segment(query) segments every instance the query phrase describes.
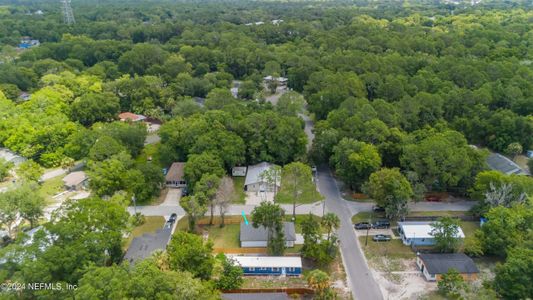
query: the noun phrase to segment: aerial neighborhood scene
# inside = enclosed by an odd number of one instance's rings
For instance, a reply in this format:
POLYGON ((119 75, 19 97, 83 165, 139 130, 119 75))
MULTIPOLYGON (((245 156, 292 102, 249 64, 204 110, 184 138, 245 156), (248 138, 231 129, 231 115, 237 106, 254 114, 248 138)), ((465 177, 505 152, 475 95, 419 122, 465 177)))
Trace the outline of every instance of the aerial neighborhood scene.
POLYGON ((287 299, 348 300, 533 299, 533 2, 529 0, 227 0, 0 0, 0 299, 283 300, 287 299))

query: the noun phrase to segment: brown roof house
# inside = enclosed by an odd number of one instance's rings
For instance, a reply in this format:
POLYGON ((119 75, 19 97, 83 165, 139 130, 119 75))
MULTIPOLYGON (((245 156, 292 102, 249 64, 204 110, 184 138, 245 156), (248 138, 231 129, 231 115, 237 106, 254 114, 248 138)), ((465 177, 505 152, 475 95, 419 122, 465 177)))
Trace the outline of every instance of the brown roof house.
POLYGON ((146 118, 145 116, 136 114, 129 112, 123 112, 118 115, 120 121, 126 121, 137 122, 145 120, 146 118))
POLYGON ((423 253, 417 255, 416 263, 422 273, 427 281, 438 281, 442 278, 442 274, 446 273, 451 269, 456 269, 465 281, 472 281, 477 279, 477 275, 479 271, 472 259, 463 253, 423 253))
POLYGON ((72 172, 64 177, 63 180, 64 186, 66 190, 74 191, 87 188, 86 187, 88 182, 88 178, 85 172, 83 171, 74 171, 76 172, 72 172))
POLYGON ((184 171, 185 163, 183 162, 174 162, 169 169, 167 173, 165 178, 166 186, 170 188, 184 188, 188 185, 187 184, 184 177, 184 171))

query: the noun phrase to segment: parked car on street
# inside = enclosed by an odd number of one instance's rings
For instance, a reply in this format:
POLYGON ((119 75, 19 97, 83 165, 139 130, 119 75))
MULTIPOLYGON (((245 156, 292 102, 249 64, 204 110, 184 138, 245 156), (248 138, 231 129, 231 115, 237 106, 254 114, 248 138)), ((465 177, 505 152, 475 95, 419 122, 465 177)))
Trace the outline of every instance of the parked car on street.
POLYGON ((358 230, 369 229, 373 228, 372 227, 372 225, 370 223, 366 222, 362 222, 354 224, 354 228, 358 230))
POLYGON ((171 215, 167 222, 169 223, 173 223, 175 222, 177 218, 177 214, 175 213, 171 214, 171 215))
POLYGON ((379 229, 385 229, 390 228, 390 221, 386 220, 378 220, 372 223, 372 228, 379 229))
POLYGON ((372 239, 374 239, 372 240, 376 242, 385 241, 389 241, 391 240, 391 236, 390 235, 378 234, 379 235, 374 235, 372 239))

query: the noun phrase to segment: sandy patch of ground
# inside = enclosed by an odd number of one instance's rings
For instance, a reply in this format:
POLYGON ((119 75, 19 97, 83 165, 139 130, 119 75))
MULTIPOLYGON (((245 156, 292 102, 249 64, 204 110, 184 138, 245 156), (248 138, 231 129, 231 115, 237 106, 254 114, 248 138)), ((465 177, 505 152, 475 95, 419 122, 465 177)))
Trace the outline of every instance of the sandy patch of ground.
POLYGON ((397 259, 390 259, 381 257, 378 259, 374 259, 370 266, 371 271, 375 277, 383 293, 384 299, 417 299, 421 296, 437 289, 437 286, 435 282, 427 282, 422 276, 413 260, 397 259))
POLYGON ((273 202, 274 200, 274 193, 272 192, 245 192, 246 196, 246 205, 251 205, 258 206, 263 201, 273 202))
MULTIPOLYGON (((394 239, 399 239, 399 237, 396 237, 393 233, 391 229, 390 228, 388 229, 370 229, 368 232, 369 238, 370 238, 375 235, 379 234, 392 235, 390 236, 394 239)), ((356 234, 356 236, 366 236, 367 232, 367 230, 355 230, 356 234)))
POLYGON ((159 205, 164 206, 178 206, 182 193, 181 189, 177 188, 169 188, 165 196, 165 200, 159 205))

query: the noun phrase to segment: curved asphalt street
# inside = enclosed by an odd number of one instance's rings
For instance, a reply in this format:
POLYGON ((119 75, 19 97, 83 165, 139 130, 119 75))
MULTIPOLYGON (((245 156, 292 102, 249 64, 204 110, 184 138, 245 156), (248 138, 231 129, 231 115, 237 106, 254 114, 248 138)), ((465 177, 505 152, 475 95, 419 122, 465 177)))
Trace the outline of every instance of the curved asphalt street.
POLYGON ((337 214, 341 221, 340 227, 337 232, 340 242, 340 248, 342 255, 344 265, 354 300, 378 300, 383 298, 380 288, 369 269, 355 234, 351 220, 352 214, 350 209, 342 198, 335 180, 327 166, 320 166, 318 170, 318 180, 317 184, 320 192, 326 199, 326 207, 328 211, 337 214))

